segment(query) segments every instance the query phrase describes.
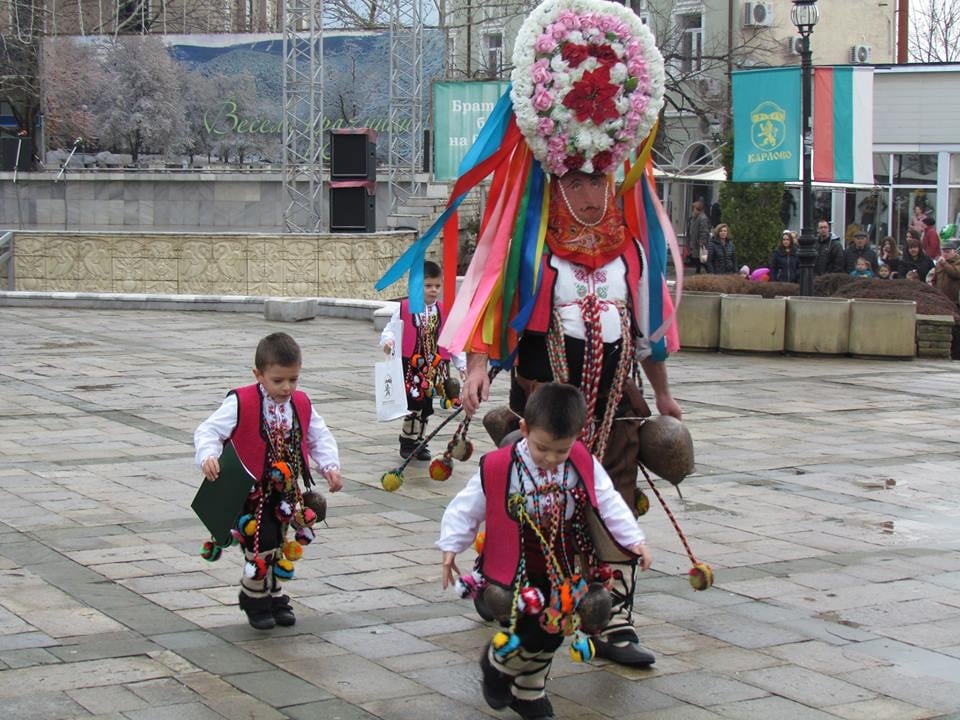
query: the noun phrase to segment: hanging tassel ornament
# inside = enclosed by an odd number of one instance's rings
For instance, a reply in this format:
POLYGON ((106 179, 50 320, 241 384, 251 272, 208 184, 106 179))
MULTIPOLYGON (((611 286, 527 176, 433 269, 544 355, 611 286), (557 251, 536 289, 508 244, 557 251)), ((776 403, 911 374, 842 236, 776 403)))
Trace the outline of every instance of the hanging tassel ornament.
POLYGON ((267 573, 267 566, 265 560, 259 556, 255 556, 253 559, 245 563, 244 570, 245 577, 255 580, 261 580, 265 578, 267 573))
POLYGON ((478 571, 474 570, 469 574, 465 574, 458 577, 454 584, 454 591, 460 599, 475 599, 486 586, 486 581, 478 571))
POLYGON ((201 557, 209 562, 213 562, 219 559, 222 553, 222 547, 212 539, 204 542, 201 551, 201 557))
POLYGON ((675 517, 660 494, 643 465, 638 465, 653 492, 666 513, 679 537, 693 566, 688 575, 688 579, 692 588, 698 591, 706 590, 713 585, 714 577, 712 569, 708 564, 697 561, 675 517))
POLYGON ((595 656, 595 645, 590 637, 578 631, 571 643, 569 649, 570 658, 575 662, 588 662, 595 656))

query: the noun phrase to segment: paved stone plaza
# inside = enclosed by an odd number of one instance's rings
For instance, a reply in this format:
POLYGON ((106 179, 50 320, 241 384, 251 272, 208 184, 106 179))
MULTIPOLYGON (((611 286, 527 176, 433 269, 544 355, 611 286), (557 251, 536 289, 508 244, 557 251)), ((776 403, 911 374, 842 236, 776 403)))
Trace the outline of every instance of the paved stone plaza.
MULTIPOLYGON (((460 462, 448 483, 430 481, 424 463, 413 466, 398 494, 381 491, 379 475, 396 464, 397 423, 377 424, 373 415, 372 372, 378 334, 369 322, 321 319, 295 325, 271 324, 252 314, 1 308, 0 324, 0 716, 14 720, 81 718, 120 720, 313 719, 456 720, 516 716, 487 709, 479 692, 476 659, 494 630, 439 584, 439 552, 433 548, 443 507, 477 465, 460 462), (236 606, 239 554, 234 548, 212 565, 198 557, 205 532, 188 507, 201 477, 192 464, 192 431, 231 387, 249 382, 255 341, 276 329, 293 333, 306 351, 302 382, 339 440, 346 481, 344 491, 330 498, 329 521, 287 585, 300 619, 295 627, 262 633, 250 628, 236 606)), ((716 587, 697 594, 686 581, 689 560, 657 502, 643 521, 656 559, 637 590, 638 626, 659 661, 647 672, 596 662, 578 666, 562 648, 548 684, 558 717, 578 720, 869 719, 960 718, 960 432, 958 364, 681 353, 670 361, 671 378, 696 444, 698 473, 682 483, 683 499, 661 484, 697 555, 716 570, 716 587)), ((502 400, 508 383, 498 378, 494 390, 502 400)), ((474 440, 482 450, 491 447, 479 429, 474 440)))

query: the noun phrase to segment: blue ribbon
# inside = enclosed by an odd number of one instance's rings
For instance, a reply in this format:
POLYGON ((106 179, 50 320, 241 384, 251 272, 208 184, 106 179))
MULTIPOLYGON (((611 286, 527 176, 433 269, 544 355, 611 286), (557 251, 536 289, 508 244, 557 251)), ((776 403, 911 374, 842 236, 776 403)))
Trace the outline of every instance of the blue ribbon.
MULTIPOLYGON (((466 196, 466 192, 453 200, 426 232, 409 247, 375 284, 376 290, 381 291, 400 280, 405 274, 409 273, 408 291, 410 310, 414 313, 422 312, 425 306, 423 291, 423 268, 426 252, 447 221, 455 212, 466 196)), ((500 147, 512 114, 512 103, 510 99, 510 85, 498 101, 475 141, 462 160, 458 169, 458 173, 460 177, 491 156, 500 147)))

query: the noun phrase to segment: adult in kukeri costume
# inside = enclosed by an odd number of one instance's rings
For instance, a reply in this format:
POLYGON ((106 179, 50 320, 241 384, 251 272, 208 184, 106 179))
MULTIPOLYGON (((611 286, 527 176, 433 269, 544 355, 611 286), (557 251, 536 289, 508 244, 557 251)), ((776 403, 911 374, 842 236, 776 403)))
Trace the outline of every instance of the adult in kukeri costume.
MULTIPOLYGON (((544 2, 529 15, 516 39, 511 92, 498 103, 464 162, 447 211, 378 283, 380 290, 411 270, 410 288, 418 287, 417 263, 440 227, 450 223, 465 192, 493 172, 493 178, 475 253, 440 339, 441 347, 469 352, 462 402, 469 416, 489 394, 488 366, 512 370, 511 411, 521 414, 527 397, 537 384, 554 380, 578 385, 586 397, 590 419, 582 439, 603 464, 630 506, 635 508, 640 416, 648 414, 639 388, 630 380, 639 364, 654 391, 658 412, 679 419, 683 413, 669 391, 665 362, 668 352, 678 347, 672 304, 665 282, 667 246, 672 248, 675 267, 682 267, 672 228, 656 195, 648 162, 653 128, 663 101, 664 63, 650 32, 630 10, 606 0, 561 0, 544 2), (612 174, 638 150, 617 192, 612 174)), ((618 566, 613 617, 597 643, 597 655, 624 664, 646 667, 655 657, 641 646, 630 619, 636 563, 618 566)))

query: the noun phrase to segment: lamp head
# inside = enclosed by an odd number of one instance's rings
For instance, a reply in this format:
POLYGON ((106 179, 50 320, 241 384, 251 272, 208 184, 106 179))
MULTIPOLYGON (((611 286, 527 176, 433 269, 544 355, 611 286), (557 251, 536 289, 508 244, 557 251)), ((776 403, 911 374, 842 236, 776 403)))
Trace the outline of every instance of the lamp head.
POLYGON ((811 32, 818 21, 820 16, 817 0, 793 0, 793 6, 791 10, 791 20, 801 34, 807 34, 811 32))

